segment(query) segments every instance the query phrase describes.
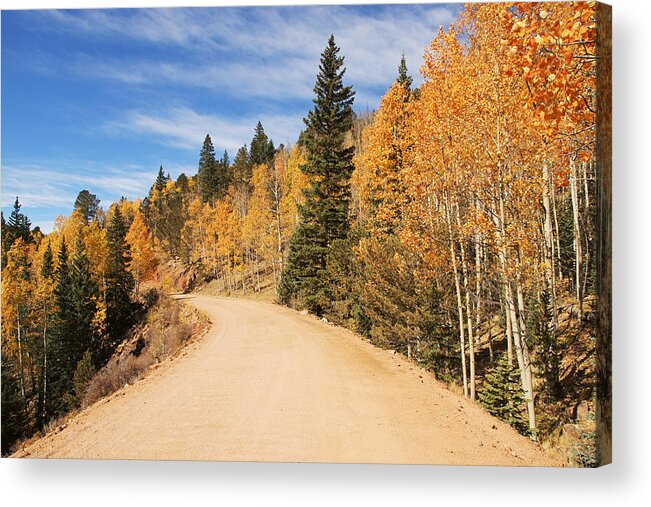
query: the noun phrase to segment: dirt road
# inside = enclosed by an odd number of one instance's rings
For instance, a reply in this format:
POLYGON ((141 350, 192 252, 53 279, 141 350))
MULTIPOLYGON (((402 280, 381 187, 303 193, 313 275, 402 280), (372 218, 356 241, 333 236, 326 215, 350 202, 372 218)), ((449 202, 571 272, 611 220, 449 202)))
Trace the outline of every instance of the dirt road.
POLYGON ((188 302, 207 312, 214 324, 207 335, 187 347, 179 357, 165 363, 138 382, 85 410, 60 430, 50 433, 16 455, 33 457, 159 459, 307 462, 478 464, 503 465, 555 465, 538 447, 470 402, 444 389, 426 372, 408 363, 404 358, 376 348, 350 332, 293 311, 269 304, 201 295, 189 297, 188 302))

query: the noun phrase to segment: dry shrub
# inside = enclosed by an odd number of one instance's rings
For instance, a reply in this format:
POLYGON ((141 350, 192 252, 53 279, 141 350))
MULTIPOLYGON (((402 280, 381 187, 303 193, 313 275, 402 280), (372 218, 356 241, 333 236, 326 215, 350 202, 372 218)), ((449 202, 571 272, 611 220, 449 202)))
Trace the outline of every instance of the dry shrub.
POLYGON ((100 370, 89 382, 82 401, 82 406, 87 406, 131 383, 141 377, 143 373, 155 363, 160 362, 180 348, 194 333, 199 328, 200 320, 194 314, 195 310, 187 309, 179 302, 166 296, 160 296, 157 301, 150 309, 144 324, 134 329, 130 347, 115 354, 108 364, 100 370))
POLYGON ((125 385, 134 381, 155 362, 152 356, 145 351, 138 356, 130 355, 119 361, 111 362, 97 373, 89 383, 82 402, 83 406, 88 406, 100 399, 113 393, 125 385))

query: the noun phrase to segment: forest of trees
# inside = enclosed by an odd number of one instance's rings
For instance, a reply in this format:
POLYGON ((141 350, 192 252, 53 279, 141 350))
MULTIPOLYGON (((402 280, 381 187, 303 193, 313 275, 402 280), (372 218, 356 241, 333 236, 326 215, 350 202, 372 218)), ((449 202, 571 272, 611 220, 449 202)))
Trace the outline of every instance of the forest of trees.
POLYGON ((321 57, 312 110, 305 117, 305 128, 294 146, 275 146, 258 122, 251 141, 238 150, 232 162, 226 152, 218 159, 209 134, 201 147, 196 175, 171 179, 162 166, 147 196, 141 201, 120 200, 104 211, 93 194, 82 190, 69 217, 59 218, 51 235, 32 229, 18 202, 2 229, 2 445, 41 429, 48 420, 75 406, 75 384, 104 364, 136 316, 138 287, 171 262, 193 267, 204 282, 214 280, 225 293, 259 291, 268 279, 280 303, 316 314, 358 332, 377 345, 402 352, 534 440, 550 433, 561 421, 565 408, 592 399, 596 277, 597 193, 595 150, 595 12, 588 2, 554 4, 471 4, 451 27, 439 29, 423 57, 421 86, 414 87, 404 57, 397 67, 397 77, 372 115, 356 116, 353 109, 354 91, 346 82, 344 58, 331 35, 321 57))

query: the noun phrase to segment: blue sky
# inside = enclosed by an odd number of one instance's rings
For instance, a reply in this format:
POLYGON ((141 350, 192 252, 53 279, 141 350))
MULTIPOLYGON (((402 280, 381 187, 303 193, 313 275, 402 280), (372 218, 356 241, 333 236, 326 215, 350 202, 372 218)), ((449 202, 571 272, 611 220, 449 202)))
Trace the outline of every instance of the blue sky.
POLYGON ((17 194, 33 224, 49 232, 57 215, 70 213, 77 192, 85 188, 98 195, 104 206, 123 195, 131 199, 146 194, 161 164, 174 178, 181 172, 195 175, 199 152, 205 133, 210 133, 218 155, 226 148, 232 158, 239 146, 249 142, 258 119, 275 143, 294 143, 303 125, 302 119, 310 108, 319 57, 331 32, 346 59, 346 82, 356 89, 355 110, 375 109, 381 96, 394 80, 402 51, 416 81, 424 50, 440 25, 449 25, 461 10, 460 4, 231 8, 2 11, 2 207, 6 217, 17 194))

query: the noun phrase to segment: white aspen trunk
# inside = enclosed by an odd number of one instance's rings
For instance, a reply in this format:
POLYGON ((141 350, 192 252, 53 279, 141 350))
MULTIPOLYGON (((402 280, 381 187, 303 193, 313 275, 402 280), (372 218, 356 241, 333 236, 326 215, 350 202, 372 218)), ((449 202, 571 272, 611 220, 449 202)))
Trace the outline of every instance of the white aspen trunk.
POLYGON ((496 229, 498 237, 497 253, 501 272, 503 291, 503 303, 505 314, 506 337, 507 343, 507 355, 509 366, 513 365, 513 345, 515 338, 509 303, 508 290, 509 279, 506 260, 507 256, 505 238, 505 226, 504 222, 505 218, 503 197, 500 193, 499 202, 499 210, 494 210, 493 219, 496 229))
POLYGON ((583 296, 581 275, 582 271, 582 260, 583 256, 582 249, 582 238, 579 212, 577 170, 575 162, 571 160, 570 165, 571 170, 569 179, 572 205, 573 214, 574 230, 575 269, 575 283, 576 295, 579 307, 578 316, 579 323, 583 321, 583 296))
MULTIPOLYGON (((529 419, 530 429, 535 430, 535 414, 533 396, 533 389, 531 375, 531 367, 529 363, 529 357, 525 339, 524 330, 520 323, 524 324, 524 312, 521 316, 523 320, 519 320, 517 315, 513 292, 507 269, 506 232, 504 201, 502 193, 499 198, 499 218, 494 219, 498 228, 499 242, 498 253, 503 279, 505 303, 508 308, 508 313, 507 326, 510 319, 513 343, 520 373, 522 387, 527 399, 527 408, 529 419)), ((521 289, 520 285, 517 289, 521 289)))
POLYGON ((24 402, 26 401, 25 392, 24 381, 23 368, 22 345, 21 330, 20 313, 20 309, 18 306, 17 311, 17 342, 18 346, 19 366, 19 377, 21 392, 22 397, 24 402))
POLYGON ((466 362, 465 349, 465 335, 463 309, 462 298, 458 272, 456 254, 454 246, 454 238, 452 232, 452 228, 449 204, 446 194, 446 219, 448 228, 450 244, 450 251, 453 268, 457 300, 458 321, 459 325, 462 372, 463 391, 465 397, 468 397, 468 388, 466 362))
POLYGON ((491 364, 493 363, 494 359, 494 353, 492 343, 493 339, 492 334, 492 323, 489 319, 488 326, 488 340, 489 356, 489 360, 491 364))
POLYGON ((589 186, 588 181, 589 181, 587 168, 588 164, 584 162, 581 164, 582 170, 582 176, 584 184, 584 212, 586 216, 586 222, 590 225, 591 218, 590 211, 589 213, 590 207, 590 203, 589 186))
POLYGON ((482 276, 482 252, 483 248, 481 247, 478 234, 475 234, 474 238, 475 242, 475 302, 475 329, 478 331, 481 319, 481 298, 482 276))
POLYGON ((199 224, 199 231, 201 247, 201 259, 202 263, 204 263, 206 258, 205 245, 204 237, 201 224, 199 224))
POLYGON ((272 267, 273 277, 274 291, 277 292, 277 277, 278 279, 277 270, 276 261, 272 259, 272 267))
POLYGON ((585 251, 584 268, 582 294, 585 295, 587 291, 587 286, 590 266, 591 254, 589 246, 592 244, 593 238, 591 233, 592 229, 592 217, 590 211, 590 203, 588 169, 587 170, 589 164, 585 162, 581 164, 582 172, 582 177, 584 184, 584 213, 586 226, 586 230, 584 231, 585 241, 585 251))
MULTIPOLYGON (((469 289, 468 278, 467 260, 465 253, 465 247, 462 238, 459 243, 460 245, 461 263, 463 282, 463 287, 465 295, 465 308, 467 324, 469 351, 470 379, 470 397, 473 401, 475 398, 475 366, 474 339, 469 289)), ((458 202, 456 203, 456 219, 457 225, 461 230, 460 213, 458 202)))
MULTIPOLYGON (((560 256, 561 249, 560 246, 560 237, 558 219, 557 209, 556 202, 556 193, 555 186, 553 180, 553 174, 551 177, 551 202, 553 211, 553 215, 555 236, 555 243, 557 256, 560 256)), ((558 269, 558 276, 559 280, 563 281, 563 275, 562 270, 560 264, 560 259, 557 257, 558 260, 556 268, 558 269)))
MULTIPOLYGON (((480 239, 480 234, 475 233, 474 237, 475 259, 475 330, 478 331, 481 320, 481 304, 482 272, 483 248, 480 239)), ((478 220, 479 210, 479 201, 475 198, 475 219, 478 220)), ((492 345, 489 337, 489 346, 491 358, 492 363, 492 345)), ((476 334, 476 339, 478 340, 478 332, 476 334)), ((489 329, 490 327, 490 321, 489 323, 489 329)))
POLYGON ((525 394, 527 398, 527 406, 529 418, 529 424, 534 440, 536 440, 535 432, 536 426, 535 408, 533 388, 533 377, 531 364, 526 337, 525 312, 524 297, 521 283, 518 281, 517 286, 517 295, 521 346, 521 351, 523 359, 524 369, 524 375, 526 378, 526 383, 525 394))
POLYGON ((546 273, 550 289, 551 297, 551 304, 552 324, 554 329, 557 329, 556 307, 557 309, 556 296, 555 267, 555 247, 552 224, 552 215, 550 194, 551 192, 551 184, 549 170, 547 164, 543 164, 543 180, 544 184, 543 195, 543 205, 545 213, 544 226, 545 253, 546 255, 546 273))
MULTIPOLYGON (((505 316, 506 329, 507 351, 507 355, 509 367, 513 365, 513 338, 510 313, 507 303, 506 305, 506 298, 503 305, 504 306, 505 316)), ((506 288, 503 289, 506 291, 506 288)))
POLYGON ((276 222, 277 244, 277 251, 279 263, 279 270, 281 274, 283 270, 283 260, 282 237, 281 217, 280 206, 280 200, 278 200, 276 207, 276 222))
POLYGON ((513 291, 510 282, 506 284, 506 297, 513 331, 514 345, 518 366, 520 373, 522 387, 525 394, 530 429, 535 429, 535 416, 533 398, 533 392, 530 373, 530 365, 527 365, 528 361, 528 352, 525 357, 526 344, 521 334, 520 321, 517 315, 516 306, 513 295, 513 291))

